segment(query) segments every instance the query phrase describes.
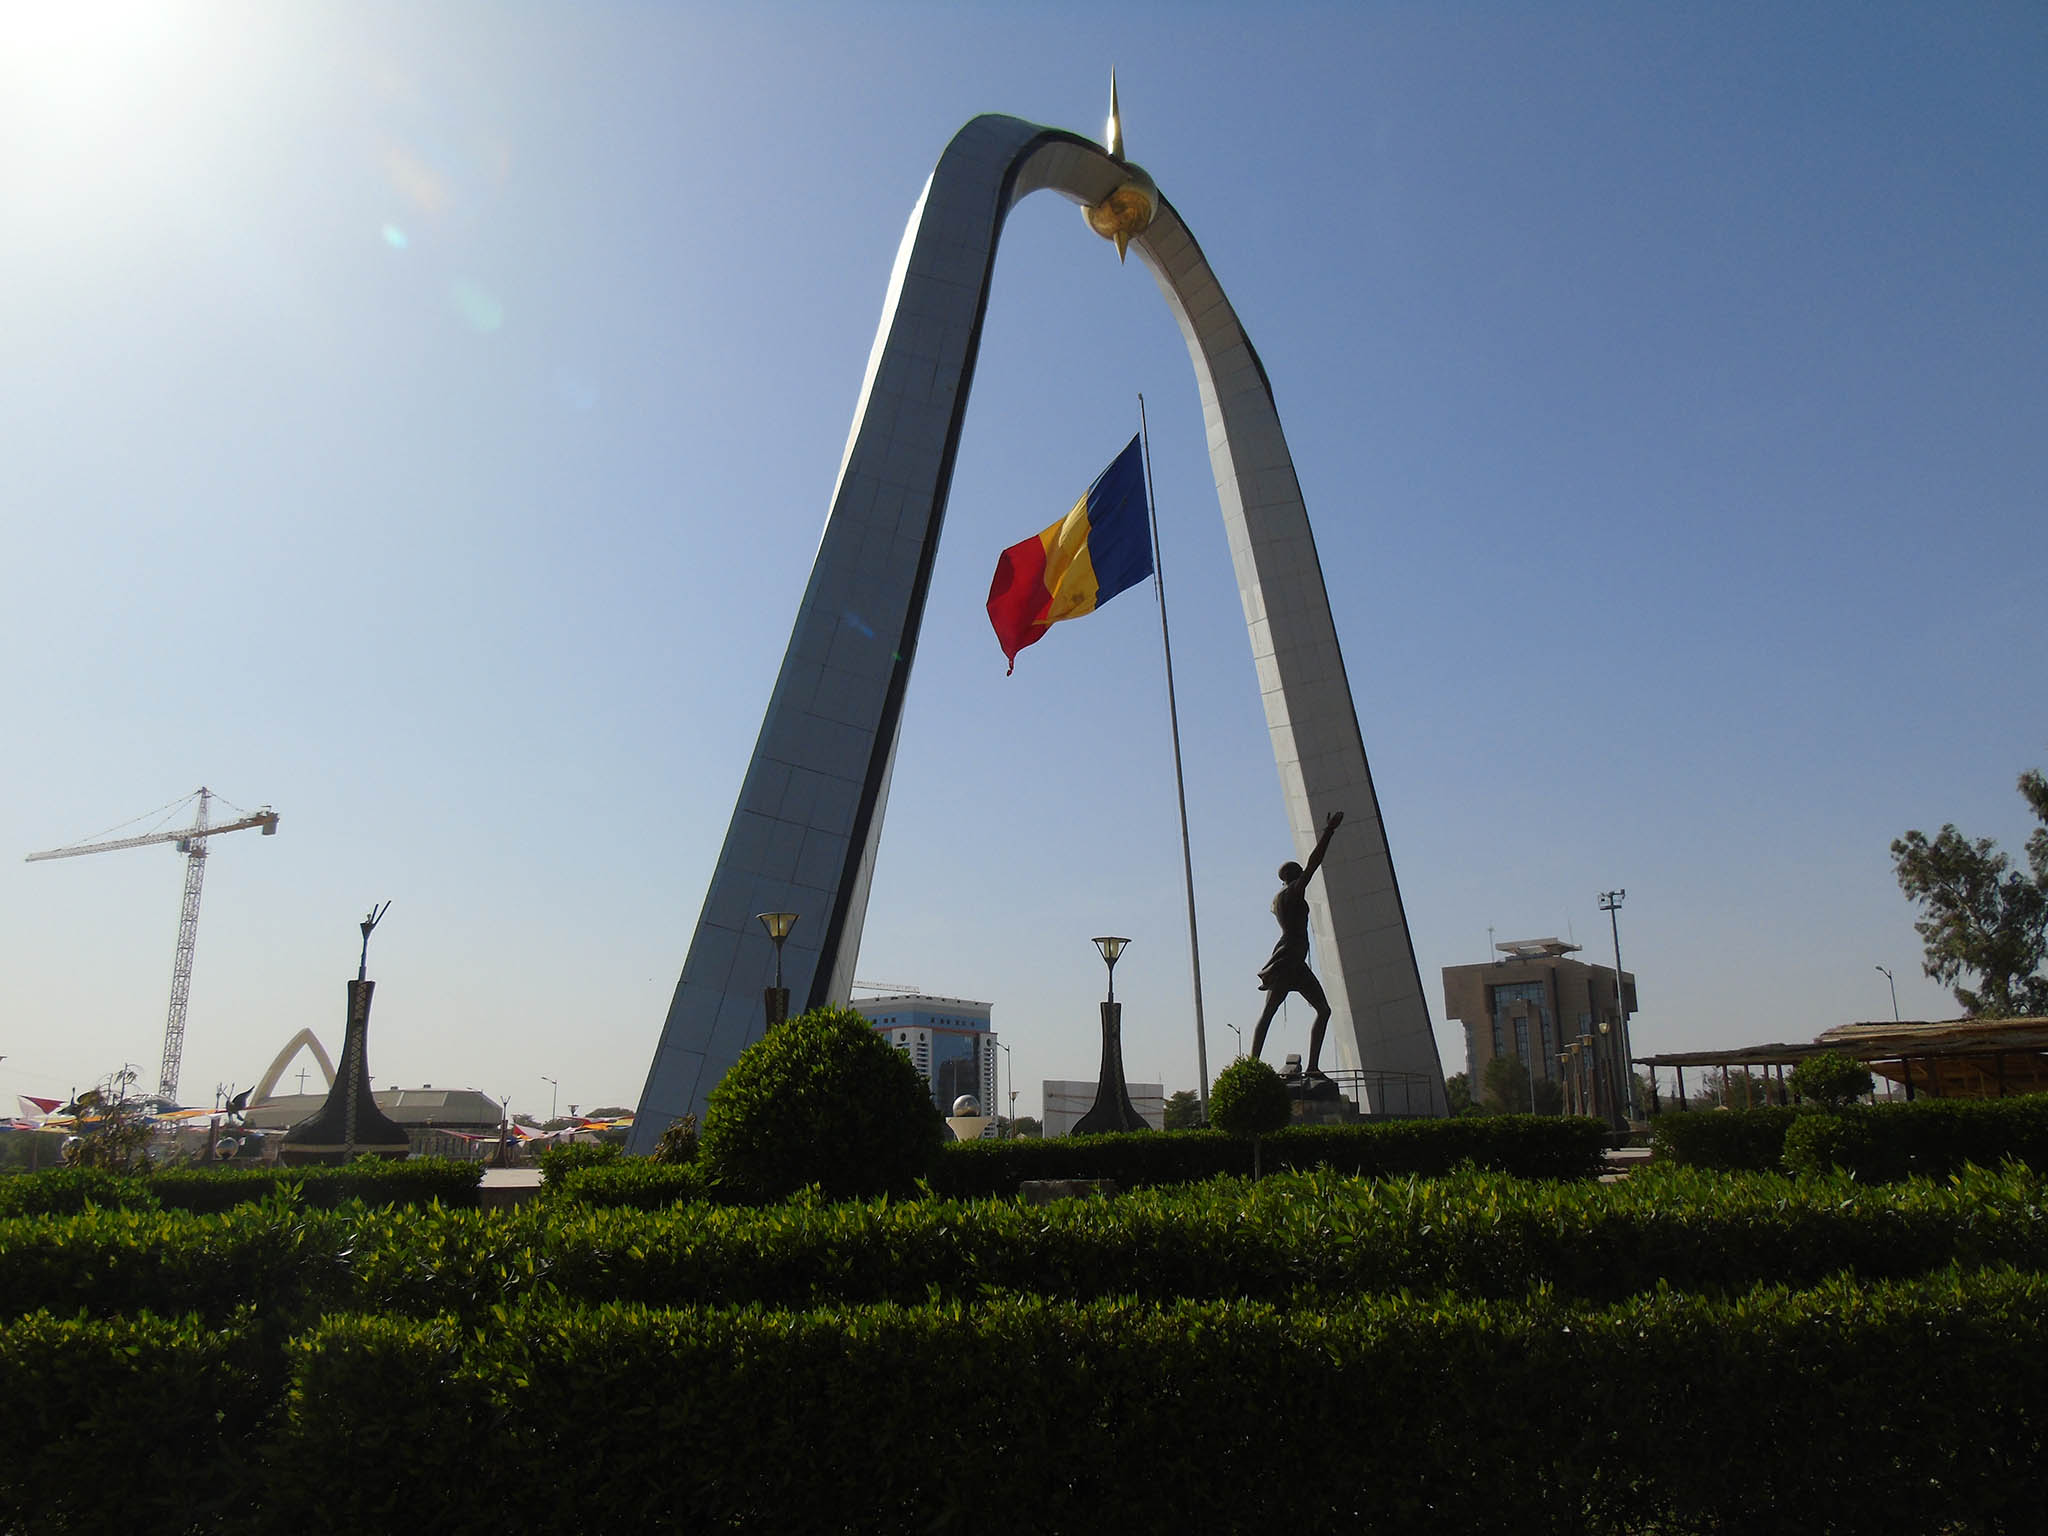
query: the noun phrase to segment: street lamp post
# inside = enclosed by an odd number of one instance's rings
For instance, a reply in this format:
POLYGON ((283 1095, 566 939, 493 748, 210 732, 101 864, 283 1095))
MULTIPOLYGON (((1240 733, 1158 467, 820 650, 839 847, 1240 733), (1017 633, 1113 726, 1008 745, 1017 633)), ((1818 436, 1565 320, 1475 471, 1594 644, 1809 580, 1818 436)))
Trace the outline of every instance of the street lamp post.
POLYGON ((1242 1058, 1244 1053, 1241 1027, 1226 1021, 1226 1026, 1232 1030, 1237 1039, 1237 1057, 1242 1058))
POLYGON ((775 977, 773 985, 764 991, 765 1028, 771 1030, 787 1020, 789 991, 783 986, 782 963, 783 945, 799 916, 791 912, 768 912, 756 915, 775 946, 775 977))
POLYGON ((1893 974, 1886 966, 1879 964, 1874 967, 1885 976, 1890 987, 1895 1024, 1900 1022, 1900 1017, 1893 974))
POLYGON ((549 1082, 551 1086, 551 1106, 549 1119, 550 1123, 557 1117, 556 1113, 559 1099, 559 1085, 556 1079, 543 1075, 541 1080, 549 1082))
POLYGON ((1616 1109, 1615 1130, 1625 1130, 1627 1121, 1635 1117, 1634 1088, 1628 1021, 1629 1017, 1618 932, 1618 913, 1626 896, 1625 889, 1601 893, 1598 905, 1610 915, 1615 957, 1616 1008, 1618 1029, 1613 1044, 1619 1055, 1619 1080, 1615 1085, 1616 1091, 1612 1096, 1616 1109))
POLYGON ((1016 1091, 1014 1085, 1014 1064, 1010 1045, 998 1041, 999 1048, 1003 1051, 1005 1064, 1008 1074, 1009 1087, 1007 1096, 1009 1112, 1006 1139, 1014 1137, 1016 1091))
POLYGON ((1101 1006, 1103 1051, 1094 1106, 1072 1127, 1075 1135, 1146 1129, 1146 1124, 1129 1100, 1121 1052, 1120 1027, 1120 1006, 1114 999, 1114 965, 1131 940, 1120 936, 1097 936, 1093 941, 1109 969, 1108 997, 1101 1006))

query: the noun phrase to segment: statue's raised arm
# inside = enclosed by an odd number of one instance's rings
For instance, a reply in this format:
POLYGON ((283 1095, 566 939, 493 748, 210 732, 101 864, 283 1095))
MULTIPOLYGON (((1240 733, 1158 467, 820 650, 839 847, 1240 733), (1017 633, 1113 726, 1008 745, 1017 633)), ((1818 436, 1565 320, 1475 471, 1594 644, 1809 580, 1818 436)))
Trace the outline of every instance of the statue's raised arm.
POLYGON ((1313 850, 1303 870, 1302 879, 1304 883, 1314 875, 1322 863, 1332 837, 1343 820, 1343 811, 1332 811, 1327 818, 1313 850))

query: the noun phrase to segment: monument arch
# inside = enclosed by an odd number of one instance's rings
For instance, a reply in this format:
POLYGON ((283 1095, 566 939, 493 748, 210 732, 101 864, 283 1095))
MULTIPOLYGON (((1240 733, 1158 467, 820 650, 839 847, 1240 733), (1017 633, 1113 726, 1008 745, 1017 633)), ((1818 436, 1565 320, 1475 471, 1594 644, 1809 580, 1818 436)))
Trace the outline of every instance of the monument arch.
MULTIPOLYGON (((901 722, 1004 221, 1017 201, 1045 189, 1095 210, 1144 173, 1080 135, 991 114, 971 120, 949 143, 919 198, 899 247, 816 559, 640 1100, 631 1149, 646 1152, 673 1118, 695 1112, 763 1023, 763 995, 777 956, 755 913, 798 912, 780 959, 794 1008, 846 1001, 852 983, 901 722)), ((1307 514, 1264 368, 1201 251, 1171 203, 1159 196, 1151 223, 1127 242, 1153 274, 1184 335, 1196 373, 1220 504, 1297 855, 1305 857, 1327 812, 1346 811, 1347 833, 1324 862, 1313 925, 1340 1065, 1422 1085, 1382 1107, 1443 1114, 1442 1070, 1307 514)))

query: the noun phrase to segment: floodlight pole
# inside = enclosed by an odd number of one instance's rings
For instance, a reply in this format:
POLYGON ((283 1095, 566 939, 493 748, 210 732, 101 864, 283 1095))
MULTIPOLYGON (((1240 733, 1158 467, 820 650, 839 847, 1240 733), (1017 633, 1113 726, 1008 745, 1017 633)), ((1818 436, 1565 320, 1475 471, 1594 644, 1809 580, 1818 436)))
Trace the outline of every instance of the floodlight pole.
POLYGON ((1635 1098, 1628 1022, 1629 1016, 1618 932, 1618 913, 1626 896, 1625 889, 1601 893, 1598 905, 1610 915, 1615 957, 1615 976, 1618 1032, 1616 1043, 1620 1058, 1620 1083, 1616 1101, 1618 1112, 1624 1121, 1634 1118, 1635 1098))

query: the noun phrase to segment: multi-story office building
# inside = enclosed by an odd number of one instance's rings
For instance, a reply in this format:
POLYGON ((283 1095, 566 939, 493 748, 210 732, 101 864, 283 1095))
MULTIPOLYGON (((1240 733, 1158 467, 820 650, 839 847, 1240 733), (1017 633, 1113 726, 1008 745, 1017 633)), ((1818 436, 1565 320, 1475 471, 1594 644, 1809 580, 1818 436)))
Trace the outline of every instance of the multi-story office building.
POLYGON ((949 1114, 961 1094, 973 1096, 992 1117, 1001 1109, 997 1091, 998 1037, 992 1032, 990 1003, 912 993, 853 999, 849 1004, 913 1062, 941 1113, 949 1114))
MULTIPOLYGON (((1520 1059, 1535 1080, 1561 1082, 1575 1107, 1591 1108, 1579 1102, 1593 1084, 1582 1069, 1587 1059, 1619 1074, 1619 1010, 1614 969, 1569 959, 1580 947, 1554 938, 1498 943, 1499 957, 1492 962, 1443 968, 1445 1016, 1459 1020, 1464 1028, 1467 1072, 1476 1092, 1489 1062, 1504 1055, 1520 1059)), ((1623 971, 1621 1000, 1631 1015, 1637 1010, 1634 975, 1623 971)))

